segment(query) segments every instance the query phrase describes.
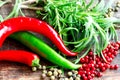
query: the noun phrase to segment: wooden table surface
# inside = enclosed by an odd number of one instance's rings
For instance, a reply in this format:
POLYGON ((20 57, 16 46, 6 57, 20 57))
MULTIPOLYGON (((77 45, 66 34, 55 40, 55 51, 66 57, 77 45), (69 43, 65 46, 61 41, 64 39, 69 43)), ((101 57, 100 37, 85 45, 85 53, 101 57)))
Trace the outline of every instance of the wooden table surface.
MULTIPOLYGON (((4 61, 0 62, 0 80, 44 80, 42 79, 41 78, 41 70, 35 71, 37 72, 32 72, 30 67, 27 66, 23 64, 11 62, 4 62, 6 61, 2 62, 4 61)), ((1 49, 0 47, 0 50, 13 49, 17 49, 30 50, 27 48, 23 45, 16 41, 9 38, 7 38, 4 43, 2 47, 1 49)), ((94 80, 120 80, 120 68, 117 70, 108 70, 103 73, 104 74, 103 77, 99 78, 95 78, 94 80)), ((0 8, 0 16, 1 14, 4 18, 12 9, 12 4, 7 4, 0 8)), ((113 60, 112 64, 119 64, 120 67, 120 54, 118 54, 116 58, 113 60)), ((35 17, 36 15, 35 16, 34 11, 29 11, 31 10, 27 11, 24 13, 28 16, 35 17), (29 14, 30 13, 32 14, 29 14)), ((42 61, 41 59, 41 64, 46 65, 47 65, 48 62, 43 59, 42 61)), ((118 12, 114 15, 119 18, 120 18, 120 9, 119 12, 118 12)), ((117 30, 118 34, 120 34, 120 30, 117 30)), ((119 39, 120 41, 120 36, 119 39)), ((46 78, 45 80, 47 80, 46 78)))

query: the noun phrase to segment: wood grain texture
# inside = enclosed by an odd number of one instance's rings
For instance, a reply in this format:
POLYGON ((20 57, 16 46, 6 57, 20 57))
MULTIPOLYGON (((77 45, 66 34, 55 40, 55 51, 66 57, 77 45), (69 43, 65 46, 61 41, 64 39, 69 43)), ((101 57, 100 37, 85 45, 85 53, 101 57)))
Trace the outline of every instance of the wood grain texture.
MULTIPOLYGON (((27 66, 23 64, 15 63, 11 62, 7 62, 3 61, 5 62, 0 62, 0 80, 44 80, 42 79, 41 78, 41 72, 43 71, 39 70, 35 72, 32 72, 30 67, 27 66)), ((4 43, 2 47, 1 49, 0 47, 0 50, 13 49, 21 49, 31 51, 23 45, 18 42, 11 39, 7 38, 4 43)), ((108 70, 102 74, 104 74, 104 76, 100 78, 96 78, 93 80, 120 80, 120 68, 119 69, 115 71, 111 70, 108 70)), ((8 4, 3 6, 3 7, 0 8, 0 15, 3 15, 1 16, 6 17, 12 9, 13 2, 12 4, 8 4)), ((29 10, 29 11, 24 10, 26 15, 31 17, 35 17, 36 16, 34 11, 29 10)), ((119 53, 112 63, 113 64, 119 64, 120 67, 120 54, 119 53)), ((42 61, 41 59, 41 64, 46 65, 47 65, 50 63, 48 62, 43 59, 42 61)), ((119 12, 114 15, 117 16, 119 19, 120 17, 120 9, 119 12)), ((120 30, 117 30, 117 31, 119 35, 119 41, 120 39, 120 30)), ((43 79, 45 80, 49 80, 49 78, 45 78, 47 79, 43 79)), ((56 80, 58 80, 57 78, 56 80)))

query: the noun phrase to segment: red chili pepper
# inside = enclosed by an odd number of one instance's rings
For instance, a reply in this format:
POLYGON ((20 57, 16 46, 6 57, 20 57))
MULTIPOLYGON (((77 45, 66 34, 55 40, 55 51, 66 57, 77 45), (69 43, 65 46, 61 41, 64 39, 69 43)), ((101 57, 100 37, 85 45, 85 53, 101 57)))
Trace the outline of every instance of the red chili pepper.
POLYGON ((73 52, 72 52, 67 49, 64 44, 62 40, 56 31, 49 25, 45 22, 32 18, 26 17, 18 17, 16 18, 12 18, 5 21, 1 23, 0 24, 0 46, 2 46, 2 44, 6 37, 15 32, 20 31, 26 31, 30 30, 28 31, 33 31, 41 34, 45 36, 51 40, 58 48, 60 51, 68 56, 75 56, 78 54, 73 52))
POLYGON ((8 61, 17 62, 25 64, 29 66, 39 66, 39 60, 40 60, 38 56, 37 55, 27 51, 19 50, 3 50, 5 51, 0 51, 0 61, 8 61))

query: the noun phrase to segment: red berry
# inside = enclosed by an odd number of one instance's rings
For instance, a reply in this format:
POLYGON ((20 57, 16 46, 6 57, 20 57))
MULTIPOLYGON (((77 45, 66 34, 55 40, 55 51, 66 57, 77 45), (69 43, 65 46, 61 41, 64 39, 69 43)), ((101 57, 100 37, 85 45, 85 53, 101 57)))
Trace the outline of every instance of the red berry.
POLYGON ((116 44, 118 44, 120 47, 120 41, 117 41, 116 44))
POLYGON ((87 64, 83 64, 82 67, 85 68, 87 67, 87 64))
POLYGON ((113 53, 115 57, 118 53, 118 51, 115 51, 113 53))
POLYGON ((98 67, 102 67, 101 68, 105 65, 102 63, 98 65, 100 66, 98 67))
POLYGON ((80 67, 79 70, 80 71, 84 70, 83 67, 80 67))
POLYGON ((87 76, 85 76, 84 75, 83 80, 88 80, 87 76))
POLYGON ((116 50, 120 49, 119 48, 119 44, 115 43, 114 48, 116 50))
POLYGON ((114 48, 110 48, 109 51, 109 52, 113 53, 114 52, 114 48))
POLYGON ((120 66, 116 64, 115 66, 114 64, 114 68, 116 71, 119 67, 120 66))
POLYGON ((88 66, 85 70, 88 72, 89 70, 90 72, 90 68, 88 66))
POLYGON ((94 77, 95 77, 95 74, 92 73, 91 76, 94 77))
POLYGON ((82 57, 80 60, 81 63, 84 63, 85 61, 84 57, 83 59, 82 57))
POLYGON ((88 59, 89 57, 90 56, 85 56, 85 59, 88 59))
POLYGON ((91 56, 90 55, 89 60, 93 60, 93 57, 91 56))
POLYGON ((88 76, 92 74, 91 73, 89 70, 87 73, 88 76))
POLYGON ((113 53, 111 56, 111 57, 113 60, 115 56, 114 55, 113 53))
POLYGON ((110 65, 110 69, 113 70, 114 69, 114 65, 110 65))
POLYGON ((110 68, 110 65, 106 63, 105 66, 106 69, 110 68))
POLYGON ((81 75, 85 72, 83 71, 79 71, 78 74, 81 75))
POLYGON ((107 53, 102 54, 104 55, 105 58, 107 55, 107 53))
POLYGON ((87 76, 84 74, 82 74, 81 77, 83 77, 83 78, 87 76))
POLYGON ((88 78, 88 80, 93 79, 92 76, 89 75, 88 78))
POLYGON ((107 69, 104 67, 102 67, 101 70, 103 72, 107 69))
POLYGON ((106 61, 111 62, 112 62, 112 60, 114 59, 110 58, 106 61))
POLYGON ((112 53, 110 52, 109 52, 108 52, 107 56, 108 55, 110 58, 112 53))
POLYGON ((100 65, 96 64, 95 67, 98 68, 99 66, 100 65))
POLYGON ((91 50, 89 53, 89 56, 93 56, 93 52, 91 50))
POLYGON ((97 77, 101 77, 103 74, 100 72, 98 72, 97 75, 97 77))
POLYGON ((114 49, 117 50, 119 49, 119 46, 115 46, 114 49))
POLYGON ((107 48, 110 49, 111 48, 111 44, 108 44, 107 48))

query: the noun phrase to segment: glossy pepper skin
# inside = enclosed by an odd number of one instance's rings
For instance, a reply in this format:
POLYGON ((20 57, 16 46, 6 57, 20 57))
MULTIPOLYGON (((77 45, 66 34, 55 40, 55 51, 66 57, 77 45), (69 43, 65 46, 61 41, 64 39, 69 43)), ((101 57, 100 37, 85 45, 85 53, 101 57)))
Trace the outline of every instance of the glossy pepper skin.
POLYGON ((62 53, 68 56, 75 56, 78 54, 73 52, 72 52, 66 48, 62 40, 56 31, 49 25, 45 22, 38 20, 34 18, 24 17, 18 17, 16 18, 12 18, 4 21, 0 23, 0 46, 2 46, 2 44, 6 37, 7 37, 11 34, 15 32, 22 31, 33 31, 41 34, 45 36, 51 40, 58 48, 62 53))
POLYGON ((61 67, 68 69, 77 69, 82 66, 80 64, 76 65, 78 64, 74 64, 60 55, 50 47, 37 37, 34 35, 28 32, 19 32, 15 33, 9 36, 12 38, 19 41, 20 42, 32 50, 36 53, 43 57, 49 61, 55 64, 56 64, 61 67))
POLYGON ((29 66, 39 66, 39 62, 40 60, 38 56, 37 55, 27 51, 21 50, 2 50, 4 51, 0 51, 0 61, 8 61, 17 62, 25 64, 29 66))

